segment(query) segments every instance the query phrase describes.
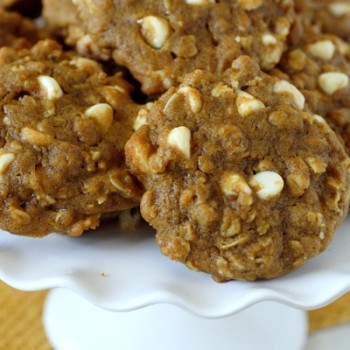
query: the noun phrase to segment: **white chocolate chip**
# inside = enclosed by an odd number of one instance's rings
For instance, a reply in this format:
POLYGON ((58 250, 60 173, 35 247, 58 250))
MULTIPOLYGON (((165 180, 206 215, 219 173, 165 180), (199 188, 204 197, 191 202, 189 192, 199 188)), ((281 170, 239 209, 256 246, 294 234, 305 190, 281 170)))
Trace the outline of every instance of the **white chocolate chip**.
POLYGON ((252 190, 251 189, 245 180, 242 176, 236 173, 226 173, 223 177, 220 183, 221 190, 222 190, 225 195, 232 196, 237 196, 241 193, 243 193, 247 195, 251 195, 252 194, 252 190))
POLYGON ((215 3, 215 0, 185 0, 186 3, 190 5, 208 5, 212 3, 215 3))
POLYGON ((262 46, 260 55, 261 61, 261 67, 268 70, 272 69, 280 60, 284 49, 283 43, 278 41, 276 37, 270 33, 263 33, 261 37, 262 46))
POLYGON ((277 39, 271 34, 264 34, 262 37, 262 43, 266 46, 272 45, 276 45, 277 43, 277 39))
POLYGON ((5 154, 0 154, 0 174, 4 174, 5 172, 13 161, 14 161, 15 157, 15 155, 11 153, 3 153, 5 154))
POLYGON ((271 171, 263 171, 252 176, 249 181, 249 184, 253 189, 258 197, 263 200, 269 200, 279 196, 283 189, 284 185, 284 181, 282 177, 278 173, 271 171))
POLYGON ((324 118, 322 116, 315 114, 313 114, 312 117, 315 121, 319 123, 324 125, 328 125, 324 118))
POLYGON ((238 111, 239 115, 243 117, 247 116, 257 111, 259 111, 265 108, 265 107, 264 103, 253 96, 243 91, 238 91, 237 94, 236 104, 238 111))
POLYGON ((305 98, 301 92, 293 85, 287 81, 283 80, 280 80, 274 84, 273 91, 276 93, 287 93, 292 97, 297 108, 301 110, 304 108, 305 102, 305 98))
POLYGON ((6 116, 6 117, 3 118, 3 122, 6 126, 10 126, 11 124, 11 119, 10 118, 6 116))
POLYGON ((242 8, 247 11, 254 10, 258 8, 262 5, 263 1, 264 0, 237 0, 237 4, 242 8))
POLYGON ((21 135, 21 140, 30 144, 38 146, 45 146, 49 145, 52 141, 52 137, 50 135, 46 135, 34 129, 27 127, 25 127, 21 129, 20 137, 21 135))
POLYGON ((41 89, 47 99, 52 100, 57 99, 63 96, 63 92, 60 86, 57 81, 53 78, 48 76, 39 76, 38 79, 40 86, 41 89))
POLYGON ((341 17, 343 16, 350 15, 350 4, 344 1, 342 2, 335 2, 328 5, 328 8, 331 13, 336 17, 341 17))
POLYGON ((147 16, 137 21, 141 26, 141 32, 144 37, 149 44, 156 49, 160 49, 164 44, 168 38, 170 34, 170 27, 167 21, 161 17, 153 16, 147 16))
POLYGON ((329 73, 324 73, 320 75, 318 79, 318 83, 321 88, 326 94, 331 95, 337 91, 346 87, 349 83, 349 78, 346 74, 338 72, 327 72, 329 73))
POLYGON ((178 93, 183 93, 186 98, 193 113, 199 113, 202 107, 203 102, 201 93, 196 89, 192 87, 188 86, 183 86, 179 88, 178 93))
POLYGON ((162 84, 164 88, 165 89, 167 90, 168 89, 174 85, 174 81, 170 78, 168 77, 164 77, 162 80, 162 84))
POLYGON ((313 57, 318 58, 324 60, 330 60, 333 56, 336 48, 333 42, 329 40, 322 40, 308 46, 308 51, 313 57))
POLYGON ((109 129, 113 123, 113 110, 111 106, 109 104, 105 103, 101 103, 94 105, 87 109, 84 114, 87 117, 92 119, 99 125, 100 129, 103 134, 107 133, 109 129))
POLYGON ((190 159, 191 151, 191 132, 188 128, 184 126, 173 128, 170 132, 167 139, 167 143, 172 147, 178 150, 188 159, 190 159))
POLYGON ((147 125, 147 118, 148 112, 146 109, 142 108, 143 109, 140 109, 137 116, 134 121, 133 127, 136 132, 140 127, 142 127, 143 125, 147 125))
POLYGON ((276 45, 272 45, 264 46, 265 49, 263 51, 261 55, 261 64, 262 68, 267 70, 271 69, 280 61, 283 51, 283 44, 279 43, 274 44, 276 45))

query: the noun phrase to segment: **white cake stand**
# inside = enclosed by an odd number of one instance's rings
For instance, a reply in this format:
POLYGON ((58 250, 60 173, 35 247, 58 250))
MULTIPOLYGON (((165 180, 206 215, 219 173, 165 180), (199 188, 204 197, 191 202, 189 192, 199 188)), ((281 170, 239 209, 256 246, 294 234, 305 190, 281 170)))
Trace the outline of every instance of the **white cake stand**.
POLYGON ((44 321, 48 336, 56 350, 122 349, 211 349, 215 348, 248 350, 253 349, 302 349, 306 334, 306 324, 304 310, 320 307, 331 302, 350 289, 350 219, 339 228, 334 241, 326 252, 310 261, 297 271, 276 280, 248 283, 242 282, 216 283, 207 275, 195 272, 161 255, 154 241, 154 233, 146 226, 135 233, 119 233, 111 224, 101 227, 97 232, 89 233, 79 238, 73 238, 53 234, 43 239, 19 237, 0 232, 0 278, 13 287, 24 290, 38 290, 50 288, 59 288, 52 291, 47 300, 44 315, 44 321))
POLYGON ((149 350, 165 349, 169 350, 192 349, 210 350, 217 349, 236 349, 301 350, 305 342, 306 334, 306 322, 304 312, 274 302, 264 302, 254 305, 243 311, 228 317, 212 319, 198 317, 187 311, 175 306, 167 304, 158 304, 125 313, 106 311, 95 306, 70 291, 59 289, 51 292, 47 300, 44 316, 44 324, 51 343, 56 350, 93 350, 100 349, 107 350, 111 349, 134 350, 140 349, 149 350))

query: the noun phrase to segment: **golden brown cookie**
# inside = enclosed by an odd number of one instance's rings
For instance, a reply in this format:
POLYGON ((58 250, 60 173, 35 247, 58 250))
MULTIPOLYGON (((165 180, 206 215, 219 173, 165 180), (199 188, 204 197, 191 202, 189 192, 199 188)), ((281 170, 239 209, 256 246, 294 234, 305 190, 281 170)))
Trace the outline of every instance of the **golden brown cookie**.
POLYGON ((284 79, 291 81, 304 95, 306 99, 306 109, 325 118, 332 127, 340 135, 343 140, 348 152, 350 151, 350 45, 334 35, 309 32, 303 39, 301 44, 290 49, 284 56, 278 67, 280 71, 274 70, 272 73, 284 79))
POLYGON ((345 40, 350 41, 350 0, 295 0, 296 11, 302 16, 302 20, 307 27, 312 27, 314 30, 337 35, 345 40))
MULTIPOLYGON (((277 64, 285 48, 294 19, 293 2, 289 0, 282 1, 274 0, 224 0, 220 1, 208 0, 175 0, 157 1, 113 0, 75 0, 75 4, 79 21, 74 21, 72 28, 67 30, 70 35, 67 39, 68 43, 76 42, 76 48, 80 54, 93 56, 100 59, 112 58, 119 64, 127 67, 136 79, 141 82, 143 91, 147 94, 155 94, 165 90, 181 81, 184 75, 196 69, 201 69, 219 73, 228 68, 233 59, 244 53, 248 54, 259 62, 264 69, 271 69, 277 64), (81 28, 77 29, 77 22, 81 28)), ((45 16, 50 25, 50 16, 45 16)), ((46 6, 51 2, 47 1, 46 6)))
POLYGON ((0 7, 7 8, 12 6, 21 1, 22 0, 0 0, 0 7))
POLYGON ((115 215, 122 210, 138 206, 141 192, 126 169, 124 163, 124 145, 132 133, 133 119, 139 108, 129 97, 130 85, 118 75, 108 77, 97 62, 80 57, 73 53, 64 53, 58 44, 50 40, 40 42, 32 48, 16 51, 9 48, 0 49, 0 196, 0 228, 21 235, 41 236, 53 231, 62 232, 75 236, 82 234, 84 230, 97 228, 101 217, 115 215))
POLYGON ((15 48, 22 48, 31 46, 39 40, 44 38, 44 33, 36 26, 34 22, 27 18, 22 17, 20 14, 12 12, 8 12, 4 10, 0 9, 0 47, 5 46, 9 46, 15 48))
POLYGON ((42 15, 45 21, 46 26, 45 27, 47 30, 55 35, 65 38, 68 45, 74 45, 77 37, 79 37, 83 35, 79 19, 77 17, 77 13, 76 8, 74 4, 71 0, 59 0, 55 1, 49 0, 43 0, 43 10, 42 15))
POLYGON ((220 77, 198 70, 186 76, 179 88, 172 88, 158 100, 140 110, 135 126, 136 131, 126 145, 126 159, 132 173, 136 174, 147 190, 141 199, 141 214, 157 231, 156 237, 162 253, 185 264, 192 269, 210 273, 217 281, 266 279, 280 276, 295 269, 325 249, 332 239, 335 229, 347 213, 350 194, 350 161, 335 134, 322 118, 304 111, 304 97, 296 87, 284 80, 262 73, 257 64, 245 55, 232 62, 232 67, 220 77))

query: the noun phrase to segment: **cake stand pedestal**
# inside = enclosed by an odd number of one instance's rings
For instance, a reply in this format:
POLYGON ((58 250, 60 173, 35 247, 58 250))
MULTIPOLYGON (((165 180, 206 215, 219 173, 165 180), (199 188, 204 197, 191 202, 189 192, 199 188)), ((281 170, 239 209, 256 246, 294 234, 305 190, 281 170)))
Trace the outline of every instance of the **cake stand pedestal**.
POLYGON ((302 350, 306 334, 305 310, 318 308, 330 303, 350 290, 350 216, 338 229, 334 241, 324 253, 312 259, 297 270, 287 275, 271 280, 252 282, 233 281, 226 283, 214 283, 208 275, 190 270, 184 266, 161 255, 154 239, 154 233, 149 227, 142 227, 136 232, 118 232, 112 223, 100 226, 97 231, 75 239, 62 235, 52 234, 43 240, 11 235, 0 231, 0 279, 15 288, 29 291, 55 288, 48 297, 44 314, 45 326, 50 340, 56 350, 129 350, 164 350, 179 349, 183 350, 228 349, 246 350, 255 349, 268 350, 279 349, 302 350))
POLYGON ((54 289, 49 293, 44 310, 44 324, 47 335, 55 350, 111 350, 115 349, 122 350, 168 350, 191 349, 211 350, 215 349, 226 350, 230 349, 249 350, 262 349, 275 350, 302 350, 306 341, 307 331, 305 312, 276 302, 264 301, 250 306, 244 310, 226 317, 210 318, 203 318, 194 315, 189 311, 170 304, 153 304, 133 311, 123 312, 106 311, 90 303, 77 294, 66 289, 54 289))

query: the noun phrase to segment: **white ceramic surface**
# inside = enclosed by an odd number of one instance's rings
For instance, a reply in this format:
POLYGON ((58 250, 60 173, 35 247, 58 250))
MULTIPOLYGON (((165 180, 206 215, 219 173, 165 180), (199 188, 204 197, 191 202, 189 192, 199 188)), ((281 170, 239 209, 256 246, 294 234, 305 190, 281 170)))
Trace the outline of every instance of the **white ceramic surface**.
POLYGON ((124 313, 106 311, 91 304, 76 294, 66 289, 56 289, 51 291, 45 304, 44 321, 45 330, 55 350, 134 350, 138 349, 147 350, 176 350, 180 349, 191 350, 210 350, 214 349, 227 350, 237 349, 242 350, 303 350, 308 330, 305 312, 291 308, 279 303, 269 302, 261 302, 229 317, 216 319, 201 318, 172 305, 164 304, 159 304, 124 313))
POLYGON ((42 239, 20 237, 0 232, 0 279, 16 288, 24 290, 38 290, 47 288, 62 287, 74 291, 101 308, 113 311, 125 311, 134 310, 149 305, 163 303, 173 304, 189 310, 195 314, 206 317, 221 317, 230 315, 260 301, 275 301, 299 308, 308 309, 319 307, 332 301, 350 289, 350 220, 348 219, 338 230, 334 241, 326 252, 308 262, 298 270, 279 279, 249 283, 234 281, 222 284, 215 283, 208 275, 191 271, 184 266, 161 255, 154 241, 154 232, 146 227, 135 233, 120 233, 110 224, 99 228, 97 232, 89 233, 79 238, 74 238, 53 234, 42 239))

